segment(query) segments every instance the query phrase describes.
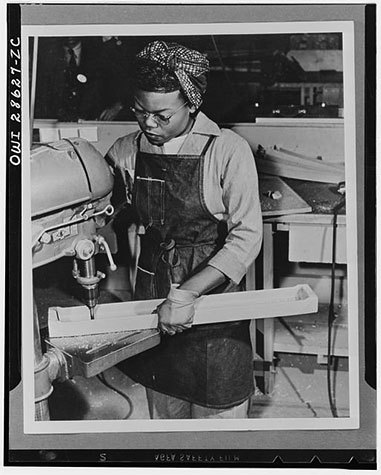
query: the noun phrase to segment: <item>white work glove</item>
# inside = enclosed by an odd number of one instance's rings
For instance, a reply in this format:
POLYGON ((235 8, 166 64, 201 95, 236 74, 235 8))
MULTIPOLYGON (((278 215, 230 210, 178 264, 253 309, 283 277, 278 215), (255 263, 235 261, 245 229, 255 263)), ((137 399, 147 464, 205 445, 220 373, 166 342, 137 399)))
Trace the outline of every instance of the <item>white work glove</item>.
POLYGON ((159 320, 158 326, 161 331, 170 335, 183 331, 191 327, 193 322, 193 318, 195 311, 194 304, 199 295, 197 291, 184 290, 172 287, 166 299, 158 306, 156 310, 158 314, 159 320))

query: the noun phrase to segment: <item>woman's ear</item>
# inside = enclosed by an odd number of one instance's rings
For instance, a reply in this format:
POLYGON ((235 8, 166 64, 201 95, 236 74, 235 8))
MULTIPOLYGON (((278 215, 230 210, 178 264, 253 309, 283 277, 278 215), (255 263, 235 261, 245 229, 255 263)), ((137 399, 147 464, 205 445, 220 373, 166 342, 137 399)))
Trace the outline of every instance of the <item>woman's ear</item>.
POLYGON ((197 111, 197 109, 195 105, 190 104, 188 105, 190 113, 193 114, 197 111))

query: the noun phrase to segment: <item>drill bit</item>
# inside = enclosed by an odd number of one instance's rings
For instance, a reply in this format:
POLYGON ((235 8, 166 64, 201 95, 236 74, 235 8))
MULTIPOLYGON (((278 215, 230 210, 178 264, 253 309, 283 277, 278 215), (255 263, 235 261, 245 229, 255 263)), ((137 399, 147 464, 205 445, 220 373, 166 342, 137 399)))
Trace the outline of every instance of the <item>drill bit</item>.
POLYGON ((89 307, 90 311, 90 317, 93 321, 94 319, 94 307, 89 307))

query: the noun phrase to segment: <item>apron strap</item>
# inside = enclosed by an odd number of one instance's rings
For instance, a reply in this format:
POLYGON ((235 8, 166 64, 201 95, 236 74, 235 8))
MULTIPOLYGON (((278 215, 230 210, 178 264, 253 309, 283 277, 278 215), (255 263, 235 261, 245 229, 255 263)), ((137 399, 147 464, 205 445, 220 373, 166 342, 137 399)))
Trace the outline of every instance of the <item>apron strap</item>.
MULTIPOLYGON (((139 131, 138 135, 136 139, 137 146, 137 150, 139 153, 141 145, 141 140, 143 133, 142 131, 139 131)), ((135 167, 136 169, 136 164, 135 167)))
POLYGON ((202 151, 200 156, 201 156, 203 159, 205 155, 211 144, 215 139, 215 137, 214 135, 210 135, 202 151))

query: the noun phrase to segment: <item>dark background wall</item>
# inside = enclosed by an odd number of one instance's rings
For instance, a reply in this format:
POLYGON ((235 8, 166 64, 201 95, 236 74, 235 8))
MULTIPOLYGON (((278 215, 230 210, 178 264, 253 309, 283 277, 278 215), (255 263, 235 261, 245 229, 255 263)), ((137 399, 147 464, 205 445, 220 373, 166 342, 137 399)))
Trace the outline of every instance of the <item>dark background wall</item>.
MULTIPOLYGON (((343 107, 342 34, 333 32, 311 34, 273 34, 166 36, 118 36, 119 46, 114 46, 114 59, 105 48, 100 36, 84 37, 82 41, 86 50, 91 52, 93 58, 89 73, 89 81, 84 87, 90 88, 92 79, 98 82, 98 94, 88 94, 91 104, 84 119, 95 120, 100 109, 114 99, 121 99, 126 106, 123 112, 116 120, 135 120, 127 108, 132 102, 130 80, 133 58, 145 45, 154 39, 179 43, 207 54, 210 64, 207 90, 202 110, 216 122, 254 122, 256 117, 273 116, 273 111, 283 107, 282 113, 288 116, 297 116, 300 105, 312 106, 307 109, 304 117, 338 117, 339 107, 343 107), (312 96, 307 96, 301 104, 300 87, 315 83, 312 96), (299 62, 300 51, 303 53, 299 62), (119 97, 114 93, 119 90, 119 97)), ((55 99, 60 93, 54 90, 59 81, 59 71, 53 67, 62 48, 62 37, 40 37, 38 44, 37 88, 35 110, 35 118, 57 118, 54 108, 55 99)))

